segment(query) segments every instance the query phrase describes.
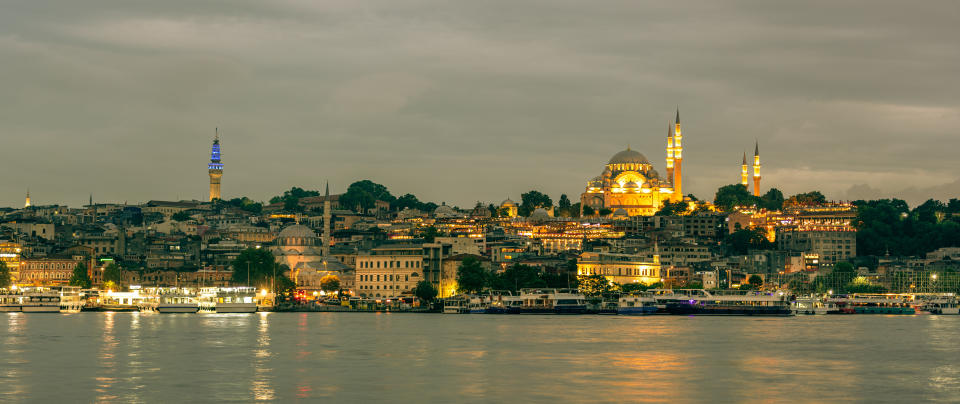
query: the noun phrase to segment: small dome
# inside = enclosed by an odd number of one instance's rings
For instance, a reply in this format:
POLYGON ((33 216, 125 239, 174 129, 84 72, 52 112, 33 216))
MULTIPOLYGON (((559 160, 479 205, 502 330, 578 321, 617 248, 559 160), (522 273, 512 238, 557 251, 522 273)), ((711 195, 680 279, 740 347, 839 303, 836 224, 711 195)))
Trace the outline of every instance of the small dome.
POLYGON ((642 154, 636 151, 632 150, 628 148, 616 154, 609 160, 608 164, 650 164, 646 157, 642 154))
POLYGON ((514 207, 518 205, 515 202, 508 198, 502 202, 500 206, 503 207, 514 207))
POLYGON ((632 189, 639 188, 638 184, 635 182, 629 182, 624 185, 624 188, 628 188, 632 189))
POLYGON ((538 208, 534 210, 529 217, 532 220, 549 220, 550 216, 548 212, 543 208, 538 208))
POLYGON ((453 216, 457 215, 457 212, 451 207, 444 204, 436 208, 433 212, 435 216, 453 216))
POLYGON ((317 234, 313 230, 308 227, 299 224, 295 224, 285 228, 279 233, 278 238, 316 238, 317 234))
POLYGON ((624 217, 628 216, 628 212, 624 209, 622 208, 618 208, 613 212, 613 216, 618 217, 624 217))

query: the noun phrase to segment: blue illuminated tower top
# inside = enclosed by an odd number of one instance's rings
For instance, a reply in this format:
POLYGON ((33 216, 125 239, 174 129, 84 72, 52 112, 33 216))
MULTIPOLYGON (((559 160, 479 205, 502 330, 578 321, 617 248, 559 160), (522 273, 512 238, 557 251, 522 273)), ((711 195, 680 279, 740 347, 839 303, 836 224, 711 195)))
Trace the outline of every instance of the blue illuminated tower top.
POLYGON ((211 152, 211 159, 207 169, 211 170, 222 170, 223 166, 221 162, 220 143, 219 139, 218 130, 213 142, 211 152))

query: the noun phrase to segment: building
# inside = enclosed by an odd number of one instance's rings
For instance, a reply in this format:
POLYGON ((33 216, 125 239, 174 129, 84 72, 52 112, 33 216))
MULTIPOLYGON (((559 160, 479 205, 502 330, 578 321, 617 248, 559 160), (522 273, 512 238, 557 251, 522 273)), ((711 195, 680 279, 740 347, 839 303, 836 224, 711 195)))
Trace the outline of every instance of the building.
POLYGON ((210 180, 209 200, 221 199, 221 180, 223 172, 223 165, 221 161, 220 144, 218 130, 212 145, 210 162, 208 165, 208 172, 210 180))
POLYGON ((372 249, 366 254, 358 255, 356 261, 356 288, 355 293, 360 296, 367 297, 395 297, 405 293, 410 293, 417 283, 423 279, 424 250, 422 246, 407 244, 399 244, 395 245, 386 245, 372 249))
POLYGON ((580 199, 582 207, 589 207, 596 211, 608 208, 614 215, 639 216, 651 216, 659 210, 665 201, 683 201, 682 186, 682 137, 678 111, 674 128, 667 133, 667 175, 662 178, 643 154, 628 148, 614 155, 607 163, 601 175, 587 182, 586 188, 580 199))
POLYGON ((654 255, 652 261, 643 255, 604 253, 606 252, 583 252, 577 260, 577 268, 578 276, 601 275, 605 276, 609 282, 618 284, 641 283, 648 285, 661 281, 661 266, 658 255, 654 255))
POLYGON ((791 251, 804 252, 806 256, 814 257, 820 260, 814 264, 831 267, 839 262, 847 261, 856 256, 856 232, 840 230, 800 230, 788 228, 777 229, 776 238, 779 249, 791 251))
POLYGON ((515 202, 509 198, 501 202, 500 209, 500 214, 508 218, 513 218, 518 216, 518 211, 519 205, 515 202))
POLYGON ((22 259, 20 266, 20 277, 17 283, 24 286, 28 285, 37 286, 58 286, 68 284, 72 276, 74 268, 80 263, 87 264, 83 256, 65 256, 61 257, 50 257, 22 259))
MULTIPOLYGON (((19 271, 22 249, 22 245, 14 242, 0 240, 0 260, 6 267, 10 273, 13 281, 19 280, 19 271)), ((5 288, 10 285, 0 285, 0 288, 5 288)))

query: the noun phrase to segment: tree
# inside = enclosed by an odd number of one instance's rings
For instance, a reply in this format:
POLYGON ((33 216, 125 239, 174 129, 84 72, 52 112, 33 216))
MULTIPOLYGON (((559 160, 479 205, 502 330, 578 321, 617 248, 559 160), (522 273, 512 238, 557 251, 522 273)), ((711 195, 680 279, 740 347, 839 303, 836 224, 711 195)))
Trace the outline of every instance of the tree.
POLYGON ((493 289, 515 291, 526 288, 546 287, 547 283, 542 277, 538 269, 531 266, 519 264, 514 264, 499 274, 494 275, 491 284, 493 289))
POLYGON ((579 286, 579 291, 588 297, 596 297, 613 291, 614 287, 606 277, 598 274, 592 275, 584 275, 578 276, 579 286))
POLYGON ((546 209, 552 207, 553 205, 551 198, 545 194, 535 190, 532 190, 528 192, 521 194, 521 203, 518 209, 519 214, 522 216, 529 216, 532 212, 538 208, 542 208, 546 209))
POLYGON ((663 203, 660 209, 656 214, 658 216, 672 216, 681 215, 687 213, 687 209, 688 207, 687 203, 682 201, 674 202, 668 200, 663 203))
POLYGON ((739 229, 728 235, 724 240, 728 253, 734 255, 742 255, 747 254, 750 249, 761 249, 766 250, 775 248, 775 244, 767 239, 762 228, 755 228, 753 229, 739 229))
POLYGON ((423 237, 425 242, 429 243, 433 243, 436 237, 441 235, 439 231, 436 227, 432 226, 428 226, 422 230, 421 236, 423 237))
POLYGON ((116 287, 122 286, 122 269, 114 262, 110 262, 104 269, 102 278, 105 285, 109 283, 110 284, 116 287))
POLYGON ((754 206, 757 202, 757 198, 752 195, 743 184, 732 184, 721 187, 717 191, 714 200, 714 205, 724 211, 728 212, 732 211, 735 206, 754 206))
POLYGON ((562 194, 559 199, 557 207, 559 212, 559 216, 568 217, 573 216, 571 212, 572 212, 572 203, 568 198, 566 194, 562 194))
POLYGON ((612 214, 614 212, 609 208, 604 207, 604 208, 599 209, 597 213, 600 216, 608 216, 612 214))
POLYGON ((312 197, 320 195, 319 191, 307 190, 297 187, 293 187, 289 190, 284 192, 284 194, 280 196, 276 196, 270 199, 270 203, 283 203, 284 210, 291 212, 302 212, 303 208, 299 203, 300 199, 307 197, 312 197))
POLYGON ((620 285, 620 289, 622 293, 631 293, 642 292, 651 289, 657 289, 663 287, 663 282, 657 282, 649 285, 639 282, 633 282, 620 285))
POLYGON ((792 196, 783 203, 786 205, 815 205, 825 203, 826 199, 824 195, 818 191, 812 191, 798 194, 792 196))
POLYGON ((768 210, 775 211, 780 211, 783 207, 784 201, 784 197, 781 191, 775 188, 771 188, 764 195, 760 197, 759 202, 760 207, 768 210))
POLYGON ((12 284, 12 279, 11 274, 5 262, 0 261, 0 288, 9 288, 12 284))
POLYGON ((352 183, 348 188, 347 192, 342 195, 339 200, 341 206, 351 209, 358 213, 365 213, 369 210, 375 207, 378 200, 389 202, 393 205, 395 198, 390 193, 386 186, 367 180, 363 180, 352 183))
POLYGON ((595 214, 596 213, 594 209, 591 206, 587 205, 583 205, 582 209, 583 211, 582 215, 587 216, 591 216, 595 214))
POLYGON ((414 289, 414 295, 422 301, 427 302, 431 302, 438 296, 438 292, 431 282, 427 280, 420 280, 414 289))
POLYGON ((83 262, 78 262, 73 271, 72 276, 69 281, 69 286, 77 286, 83 289, 87 289, 91 287, 92 283, 88 273, 87 267, 83 262))
POLYGON ((182 222, 190 220, 191 218, 190 214, 186 211, 181 211, 174 213, 171 217, 173 220, 182 222))
POLYGON ((489 273, 482 266, 480 262, 476 257, 470 256, 464 258, 458 269, 457 277, 458 291, 469 293, 480 293, 488 285, 489 279, 489 273))
POLYGON ((328 292, 339 291, 341 284, 339 278, 335 275, 327 275, 322 277, 320 281, 320 287, 322 291, 328 292))
POLYGON ((283 273, 279 268, 275 268, 275 262, 273 254, 268 250, 264 248, 249 248, 242 251, 239 255, 231 264, 233 270, 232 283, 238 285, 243 285, 256 286, 264 288, 269 287, 273 282, 273 276, 275 272, 279 278, 283 273))
POLYGON ((748 278, 748 284, 752 285, 754 289, 759 289, 762 287, 764 282, 762 277, 756 274, 752 275, 748 278))

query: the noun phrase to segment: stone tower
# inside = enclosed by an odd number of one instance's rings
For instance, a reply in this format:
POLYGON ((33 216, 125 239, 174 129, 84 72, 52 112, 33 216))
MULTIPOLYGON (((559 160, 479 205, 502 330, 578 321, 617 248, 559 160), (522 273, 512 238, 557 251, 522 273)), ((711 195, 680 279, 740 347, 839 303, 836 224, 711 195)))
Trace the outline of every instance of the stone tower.
POLYGON ((208 172, 210 180, 209 196, 209 200, 221 199, 221 180, 223 172, 223 164, 221 163, 220 142, 218 132, 216 129, 215 134, 215 138, 212 145, 210 162, 208 165, 208 172))
POLYGON ((754 187, 753 192, 754 196, 760 196, 760 179, 761 181, 760 169, 761 167, 759 154, 758 141, 755 145, 755 150, 753 166, 753 183, 754 187))
POLYGON ((667 176, 666 180, 673 186, 674 180, 674 162, 674 145, 673 130, 672 126, 668 121, 667 144, 666 151, 667 155, 666 160, 666 166, 667 176))
POLYGON ((673 183, 674 189, 674 201, 683 201, 682 180, 682 134, 679 113, 679 109, 677 109, 673 139, 674 153, 674 174, 675 178, 673 183))
POLYGON ((745 188, 749 189, 749 175, 748 164, 746 158, 746 154, 744 150, 741 171, 741 183, 745 188))

